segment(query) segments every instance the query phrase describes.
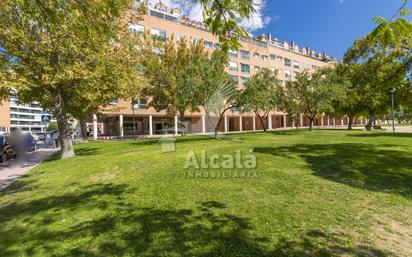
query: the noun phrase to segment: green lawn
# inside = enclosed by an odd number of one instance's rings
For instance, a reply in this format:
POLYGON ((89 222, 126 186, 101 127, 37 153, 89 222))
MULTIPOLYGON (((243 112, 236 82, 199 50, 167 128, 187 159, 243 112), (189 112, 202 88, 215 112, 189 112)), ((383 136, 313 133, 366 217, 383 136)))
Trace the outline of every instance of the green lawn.
POLYGON ((158 141, 133 141, 90 143, 76 146, 77 157, 67 160, 50 160, 37 167, 28 175, 0 193, 0 256, 194 256, 198 257, 251 256, 412 256, 412 134, 392 134, 388 132, 338 131, 295 131, 291 132, 235 134, 228 137, 236 140, 215 140, 205 136, 180 137, 176 145, 177 152, 162 153, 158 141), (207 150, 207 154, 230 154, 239 149, 245 156, 251 148, 257 159, 256 176, 242 178, 242 172, 251 170, 225 170, 232 177, 220 178, 196 177, 197 172, 221 174, 224 170, 184 170, 184 164, 188 151, 192 150, 199 156, 202 149, 207 150), (183 175, 193 171, 193 178, 183 175))

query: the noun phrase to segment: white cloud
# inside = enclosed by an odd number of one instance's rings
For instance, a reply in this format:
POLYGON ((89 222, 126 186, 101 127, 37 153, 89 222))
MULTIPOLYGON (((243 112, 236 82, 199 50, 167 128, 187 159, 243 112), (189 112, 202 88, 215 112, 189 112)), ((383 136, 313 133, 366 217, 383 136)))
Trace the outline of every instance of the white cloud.
MULTIPOLYGON (((248 30, 252 31, 263 28, 271 22, 280 18, 280 16, 276 15, 274 17, 270 17, 263 14, 263 10, 265 6, 263 0, 254 0, 255 7, 256 11, 251 18, 239 21, 239 24, 248 30)), ((185 0, 161 0, 166 6, 174 8, 176 7, 182 10, 183 13, 192 19, 199 21, 203 21, 203 17, 202 8, 200 4, 193 3, 195 1, 185 0)), ((159 2, 158 0, 148 0, 153 5, 159 2)))
POLYGON ((338 0, 338 2, 339 4, 343 4, 345 0, 338 0))
POLYGON ((246 28, 247 30, 252 31, 264 28, 265 27, 272 21, 280 19, 280 15, 276 15, 272 17, 265 15, 263 12, 265 5, 265 3, 261 0, 254 0, 255 8, 256 12, 253 14, 251 18, 244 20, 240 21, 240 25, 246 28))

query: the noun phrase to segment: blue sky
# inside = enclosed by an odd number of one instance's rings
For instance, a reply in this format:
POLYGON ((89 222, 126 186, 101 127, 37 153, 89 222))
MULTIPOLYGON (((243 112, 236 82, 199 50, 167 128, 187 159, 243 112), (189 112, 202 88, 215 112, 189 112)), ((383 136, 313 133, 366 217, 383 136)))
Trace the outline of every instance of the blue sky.
MULTIPOLYGON (((301 47, 309 46, 316 51, 325 52, 334 57, 341 58, 346 50, 352 45, 353 41, 371 31, 376 25, 371 19, 376 16, 391 17, 401 5, 400 0, 272 0, 267 2, 259 15, 265 20, 264 25, 253 31, 253 34, 258 35, 262 33, 272 33, 273 36, 283 41, 294 41, 301 47)), ((412 4, 408 3, 409 9, 412 9, 412 4)))

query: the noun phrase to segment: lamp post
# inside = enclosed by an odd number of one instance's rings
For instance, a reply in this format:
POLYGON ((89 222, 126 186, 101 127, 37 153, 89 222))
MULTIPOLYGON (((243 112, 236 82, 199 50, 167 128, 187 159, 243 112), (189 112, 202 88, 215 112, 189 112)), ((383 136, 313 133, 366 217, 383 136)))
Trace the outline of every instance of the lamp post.
POLYGON ((132 114, 133 130, 133 136, 136 137, 136 133, 135 120, 135 101, 132 97, 132 114))
POLYGON ((391 99, 392 115, 392 127, 394 133, 395 131, 395 120, 394 105, 394 94, 396 91, 396 89, 395 88, 391 88, 390 91, 391 95, 391 99))

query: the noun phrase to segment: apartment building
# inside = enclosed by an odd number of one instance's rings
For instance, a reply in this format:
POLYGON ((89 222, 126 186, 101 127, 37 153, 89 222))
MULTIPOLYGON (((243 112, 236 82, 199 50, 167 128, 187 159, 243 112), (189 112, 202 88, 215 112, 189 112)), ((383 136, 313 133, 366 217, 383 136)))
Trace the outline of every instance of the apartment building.
POLYGON ((10 103, 7 101, 0 101, 0 132, 9 132, 10 126, 10 103))
MULTIPOLYGON (((230 50, 229 54, 230 60, 227 67, 227 71, 237 83, 240 90, 244 83, 257 72, 262 69, 269 69, 277 72, 280 83, 290 80, 294 80, 304 69, 315 70, 338 61, 324 53, 315 52, 308 47, 301 48, 295 43, 282 42, 270 35, 255 36, 251 35, 247 37, 239 37, 242 47, 238 50, 230 50)), ((143 97, 133 104, 128 100, 115 99, 111 105, 117 108, 106 107, 102 109, 100 115, 93 117, 93 122, 88 123, 89 130, 94 137, 101 136, 126 136, 130 135, 149 136, 160 134, 177 134, 180 130, 180 126, 184 126, 186 133, 205 133, 213 131, 215 121, 211 117, 207 117, 203 111, 198 113, 187 113, 185 122, 181 125, 177 116, 171 116, 164 112, 157 112, 147 104, 151 97, 143 97)), ((162 3, 158 3, 149 9, 143 20, 137 24, 130 24, 130 30, 135 33, 148 33, 164 39, 171 39, 172 35, 175 40, 185 39, 192 42, 203 40, 206 48, 212 51, 220 47, 218 40, 208 31, 202 22, 195 21, 186 16, 178 8, 169 8, 162 3)), ((240 113, 236 110, 232 110, 226 114, 220 128, 220 132, 261 130, 262 126, 253 113, 240 113)), ((266 127, 270 129, 293 126, 298 124, 290 124, 286 113, 278 112, 272 112, 265 122, 266 127)), ((315 125, 321 126, 335 126, 348 124, 347 118, 339 117, 323 117, 315 121, 315 125)), ((310 121, 301 114, 300 126, 308 126, 310 121)))
POLYGON ((39 105, 35 103, 25 104, 21 104, 17 103, 17 99, 13 96, 12 96, 9 101, 0 102, 0 132, 10 132, 17 129, 34 133, 39 132, 45 131, 46 127, 46 123, 43 119, 46 117, 50 120, 51 115, 45 112, 39 105))

